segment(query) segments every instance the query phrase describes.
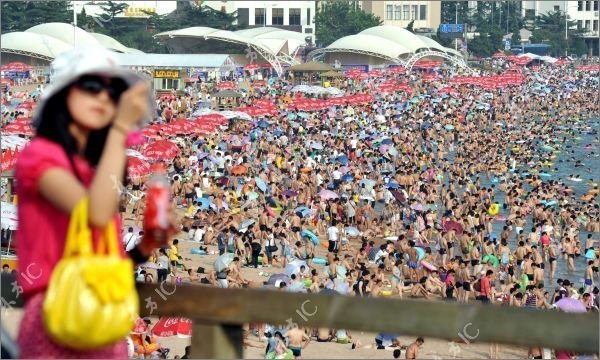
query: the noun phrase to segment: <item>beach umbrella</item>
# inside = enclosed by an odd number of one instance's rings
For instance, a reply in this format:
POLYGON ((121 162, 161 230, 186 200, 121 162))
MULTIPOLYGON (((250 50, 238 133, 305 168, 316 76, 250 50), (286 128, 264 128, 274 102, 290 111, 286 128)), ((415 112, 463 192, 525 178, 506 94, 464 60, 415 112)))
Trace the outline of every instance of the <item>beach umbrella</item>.
POLYGON ((311 144, 311 148, 315 149, 316 150, 322 150, 323 148, 323 147, 322 143, 318 142, 316 142, 311 144))
POLYGON ((343 166, 339 168, 339 170, 342 174, 346 174, 347 173, 351 170, 350 167, 346 166, 343 166))
POLYGON ((455 127, 453 126, 455 125, 448 124, 446 126, 445 124, 445 129, 451 131, 452 129, 453 131, 455 127))
POLYGON ((404 204, 406 201, 406 199, 404 195, 400 191, 396 190, 390 190, 390 191, 396 200, 402 204, 404 204))
POLYGON ((245 219, 240 225, 240 229, 246 229, 250 226, 254 224, 256 221, 253 219, 245 219))
POLYGON ((212 203, 209 199, 201 197, 200 197, 196 199, 196 202, 201 205, 201 209, 205 210, 209 208, 212 204, 212 203))
POLYGON ((290 276, 293 274, 297 274, 300 270, 301 265, 306 267, 304 268, 309 268, 308 264, 305 261, 301 260, 294 260, 287 265, 284 271, 286 275, 290 276))
POLYGON ((17 206, 13 204, 7 202, 1 201, 1 220, 2 228, 6 229, 15 230, 17 229, 18 221, 17 210, 17 206))
POLYGON ((16 135, 5 135, 0 138, 1 145, 1 149, 4 150, 10 149, 12 150, 25 148, 24 147, 28 144, 29 140, 16 135))
POLYGON ((339 198, 339 195, 334 192, 330 190, 324 190, 326 189, 319 191, 319 197, 320 195, 321 199, 326 200, 339 198))
POLYGON ((395 189, 400 187, 400 185, 398 183, 390 182, 389 183, 385 185, 388 189, 395 189))
POLYGON ((361 236, 362 234, 361 230, 360 232, 356 227, 349 227, 345 229, 348 236, 361 236))
POLYGON ((416 211, 423 211, 425 210, 425 206, 424 208, 423 204, 418 203, 416 204, 411 205, 411 209, 415 210, 416 211))
POLYGON ((257 123, 257 126, 263 128, 267 128, 269 127, 269 123, 263 120, 262 120, 257 123))
POLYGON ((297 195, 296 191, 291 190, 287 190, 283 192, 283 195, 287 197, 293 197, 297 195))
POLYGON ((339 162, 345 165, 348 164, 349 160, 347 156, 343 155, 335 159, 339 162))
POLYGON ((233 260, 234 256, 234 254, 230 253, 226 253, 218 257, 214 263, 214 268, 216 272, 220 272, 224 270, 230 265, 233 260))
POLYGON ((363 179, 360 181, 360 185, 362 185, 364 184, 366 188, 371 189, 373 188, 376 183, 376 181, 371 179, 363 179))
POLYGON ((583 313, 587 312, 586 306, 579 300, 572 298, 562 298, 553 305, 558 308, 562 311, 570 313, 583 313))
POLYGON ((191 337, 192 331, 192 321, 186 318, 180 317, 162 317, 156 324, 151 331, 153 335, 160 337, 167 337, 176 336, 182 338, 187 338, 191 337))
POLYGON ((267 188, 267 187, 266 183, 259 177, 257 175, 254 179, 257 186, 262 192, 266 192, 267 188))
POLYGON ((180 153, 180 148, 174 143, 170 141, 166 140, 161 140, 150 143, 142 152, 142 155, 149 159, 167 159, 171 160, 175 158, 176 155, 180 153))
POLYGON ((243 165, 237 165, 231 168, 231 173, 234 175, 242 175, 246 173, 247 172, 247 168, 243 165))
POLYGON ((426 128, 431 128, 433 126, 432 123, 428 122, 425 122, 421 124, 421 127, 426 128))
POLYGON ((295 208, 295 211, 299 216, 304 217, 308 216, 312 210, 307 207, 303 206, 302 206, 295 208))
POLYGON ((455 221, 449 221, 445 223, 444 228, 445 231, 449 231, 454 230, 456 233, 456 235, 461 235, 463 232, 463 226, 459 223, 455 221))
POLYGON ((150 163, 143 158, 135 156, 127 156, 127 177, 131 179, 135 178, 139 178, 150 174, 152 171, 150 163))
POLYGON ((278 286, 281 282, 285 282, 286 284, 290 284, 291 280, 289 276, 285 274, 281 273, 279 274, 275 274, 270 277, 267 282, 268 285, 272 285, 278 287, 278 286))
POLYGON ((258 198, 259 196, 259 194, 258 193, 254 191, 250 191, 247 195, 248 200, 253 200, 258 198))
POLYGON ((342 176, 341 180, 347 182, 352 182, 354 180, 354 176, 351 174, 346 174, 342 176))

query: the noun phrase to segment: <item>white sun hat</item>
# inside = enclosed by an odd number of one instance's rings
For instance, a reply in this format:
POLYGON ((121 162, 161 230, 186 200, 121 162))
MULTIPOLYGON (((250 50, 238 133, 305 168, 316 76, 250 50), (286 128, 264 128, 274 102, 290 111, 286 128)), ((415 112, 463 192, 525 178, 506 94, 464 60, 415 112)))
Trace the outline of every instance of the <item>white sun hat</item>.
POLYGON ((146 81, 142 76, 132 71, 119 66, 118 61, 113 52, 101 47, 79 47, 61 54, 50 64, 50 84, 46 86, 40 98, 40 104, 37 106, 33 121, 33 126, 37 128, 40 124, 42 119, 43 110, 48 100, 84 75, 99 75, 121 79, 130 86, 142 81, 146 81))

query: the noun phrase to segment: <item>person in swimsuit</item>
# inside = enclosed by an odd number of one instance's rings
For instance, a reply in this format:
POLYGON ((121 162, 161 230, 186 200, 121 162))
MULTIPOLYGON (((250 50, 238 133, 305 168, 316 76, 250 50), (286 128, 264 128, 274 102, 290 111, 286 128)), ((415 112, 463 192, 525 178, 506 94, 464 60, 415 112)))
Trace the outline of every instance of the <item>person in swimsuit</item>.
POLYGON ((292 324, 291 328, 284 335, 283 333, 283 337, 288 338, 288 347, 292 352, 295 359, 301 359, 301 353, 302 349, 306 347, 310 342, 310 337, 308 337, 305 331, 299 328, 297 324, 292 324))
POLYGON ((397 289, 399 298, 403 298, 403 290, 404 286, 402 277, 402 273, 400 269, 402 265, 402 259, 397 259, 399 260, 396 260, 395 264, 392 270, 392 274, 391 281, 392 289, 397 289))

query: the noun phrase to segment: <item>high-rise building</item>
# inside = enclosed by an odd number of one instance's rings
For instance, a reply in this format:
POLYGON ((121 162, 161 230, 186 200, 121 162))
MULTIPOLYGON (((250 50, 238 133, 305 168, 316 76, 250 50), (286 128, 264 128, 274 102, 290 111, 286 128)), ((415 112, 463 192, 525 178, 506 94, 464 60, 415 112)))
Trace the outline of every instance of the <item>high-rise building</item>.
POLYGON ((415 0, 416 1, 406 0, 388 0, 386 1, 362 0, 362 7, 366 12, 371 13, 382 19, 384 25, 392 25, 406 28, 414 20, 413 27, 416 33, 435 33, 439 27, 441 20, 441 2, 437 1, 415 0))
POLYGON ((315 1, 296 1, 280 0, 278 1, 205 1, 204 4, 229 13, 237 11, 237 24, 249 27, 274 27, 303 33, 312 36, 314 33, 315 1))
MULTIPOLYGON (((586 1, 577 1, 555 0, 546 1, 536 0, 528 0, 522 2, 523 6, 523 16, 529 19, 555 11, 566 12, 569 21, 575 22, 573 29, 581 30, 591 55, 599 55, 600 31, 599 27, 600 25, 600 0, 586 1)), ((565 36, 570 29, 565 25, 565 36)))

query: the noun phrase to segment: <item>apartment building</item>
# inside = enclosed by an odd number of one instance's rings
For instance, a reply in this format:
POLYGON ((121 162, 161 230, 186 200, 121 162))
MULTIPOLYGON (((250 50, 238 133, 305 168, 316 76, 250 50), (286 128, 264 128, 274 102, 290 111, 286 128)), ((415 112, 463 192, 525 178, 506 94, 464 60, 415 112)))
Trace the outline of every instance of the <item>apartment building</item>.
POLYGON ((309 34, 314 34, 315 1, 295 1, 282 0, 278 1, 207 1, 203 3, 214 8, 216 4, 220 4, 217 9, 224 10, 229 13, 237 10, 238 20, 238 24, 250 27, 273 27, 309 34))
POLYGON ((576 23, 575 27, 579 30, 583 30, 583 36, 590 50, 590 54, 598 55, 599 51, 600 33, 600 0, 569 1, 561 0, 529 0, 523 2, 523 16, 530 18, 553 11, 557 11, 566 12, 569 20, 576 23))
POLYGON ((441 1, 430 1, 390 0, 386 1, 362 0, 362 9, 381 18, 384 25, 392 25, 406 28, 412 20, 414 21, 413 26, 414 32, 429 33, 436 32, 439 27, 441 20, 441 1))

